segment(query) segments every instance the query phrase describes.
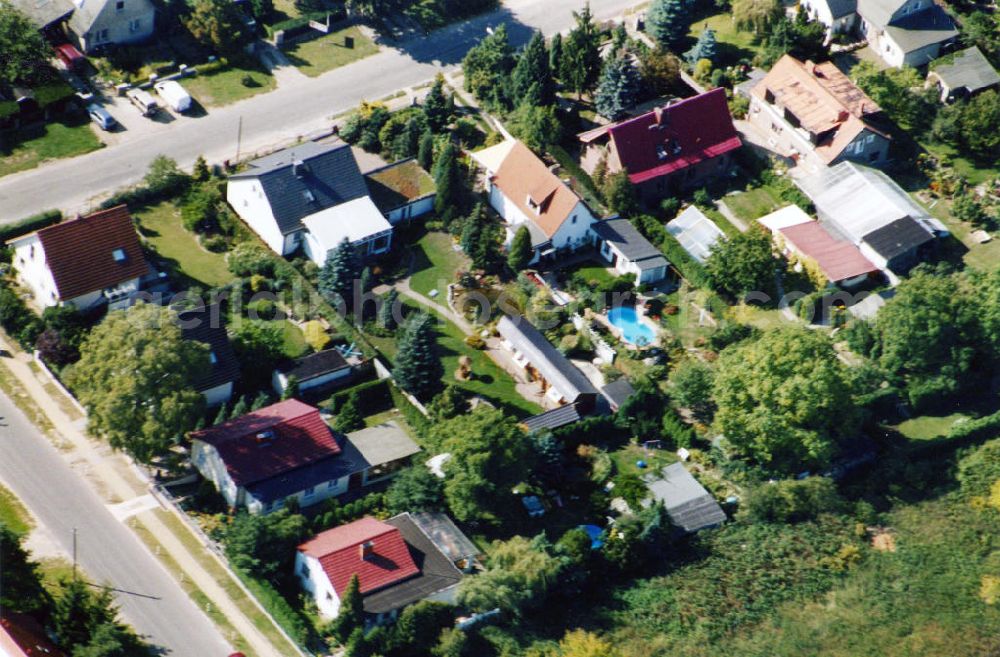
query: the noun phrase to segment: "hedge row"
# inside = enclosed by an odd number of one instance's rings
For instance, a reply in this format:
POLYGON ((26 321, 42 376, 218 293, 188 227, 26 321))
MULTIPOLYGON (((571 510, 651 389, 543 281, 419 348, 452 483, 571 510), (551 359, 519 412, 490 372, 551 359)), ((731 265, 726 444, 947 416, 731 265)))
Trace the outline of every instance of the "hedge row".
POLYGON ((310 21, 326 22, 328 15, 331 23, 342 20, 346 18, 346 12, 342 9, 314 12, 308 13, 296 18, 289 19, 270 25, 266 25, 265 28, 269 38, 273 38, 275 33, 281 31, 286 32, 299 29, 307 26, 310 21))
POLYGON ((301 647, 308 646, 313 637, 309 625, 302 615, 293 608, 271 583, 257 578, 242 570, 233 567, 233 569, 253 595, 280 627, 301 647))
POLYGON ((356 393, 360 396, 362 414, 371 415, 387 410, 393 406, 393 400, 389 388, 389 380, 371 380, 339 391, 330 396, 326 409, 333 414, 337 414, 352 394, 356 393))
POLYGON ((62 213, 57 210, 48 210, 31 216, 17 222, 0 226, 0 242, 5 242, 16 237, 30 233, 55 224, 60 222, 62 218, 62 213))

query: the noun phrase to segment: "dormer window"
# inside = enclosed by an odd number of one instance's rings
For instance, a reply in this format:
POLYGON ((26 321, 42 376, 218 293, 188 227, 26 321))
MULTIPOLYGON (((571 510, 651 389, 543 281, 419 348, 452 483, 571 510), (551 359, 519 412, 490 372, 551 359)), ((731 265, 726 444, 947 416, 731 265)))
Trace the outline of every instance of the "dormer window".
POLYGON ((312 203, 316 200, 314 195, 310 189, 306 189, 302 192, 304 197, 308 203, 312 203))
POLYGON ((531 199, 530 195, 527 199, 527 206, 537 214, 539 212, 540 206, 531 199))
POLYGON ((218 363, 218 358, 215 353, 214 351, 210 351, 209 354, 209 360, 212 365, 214 365, 218 363))
POLYGON ((666 146, 662 144, 658 144, 656 147, 656 153, 658 160, 663 160, 667 159, 668 155, 666 146))
POLYGON ((116 263, 122 263, 126 261, 127 257, 125 252, 122 248, 118 248, 113 250, 112 254, 113 258, 116 263))

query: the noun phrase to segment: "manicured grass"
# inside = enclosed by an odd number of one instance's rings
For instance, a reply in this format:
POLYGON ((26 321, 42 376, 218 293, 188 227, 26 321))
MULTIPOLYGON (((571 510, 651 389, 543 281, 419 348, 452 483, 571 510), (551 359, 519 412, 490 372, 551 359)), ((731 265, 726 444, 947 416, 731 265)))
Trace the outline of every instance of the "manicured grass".
POLYGON ((693 46, 698 37, 707 26, 715 31, 717 43, 717 55, 713 62, 715 68, 736 64, 743 59, 752 59, 755 54, 760 51, 760 47, 755 42, 753 32, 745 32, 737 30, 731 12, 724 12, 698 18, 692 22, 689 32, 688 43, 684 50, 693 46))
POLYGON ((454 250, 454 243, 450 234, 442 232, 428 232, 410 249, 412 256, 412 274, 410 280, 411 288, 444 307, 447 303, 447 285, 456 281, 456 272, 466 270, 470 267, 469 259, 460 251, 454 250), (431 290, 437 290, 438 294, 434 297, 429 297, 431 290))
POLYGON ((268 323, 275 324, 282 330, 283 336, 283 346, 282 348, 284 355, 290 358, 297 358, 304 355, 309 351, 309 347, 305 340, 304 334, 296 325, 289 321, 283 320, 274 320, 268 323))
POLYGON ((8 489, 0 485, 0 524, 4 525, 18 535, 25 535, 33 528, 33 522, 31 516, 27 510, 16 496, 8 489))
POLYGON ((778 328, 789 325, 791 322, 784 317, 780 310, 776 309, 767 309, 751 305, 741 304, 731 308, 731 318, 737 322, 752 325, 762 330, 769 330, 778 328))
POLYGON ((234 277, 228 270, 224 255, 213 253, 203 248, 193 234, 185 229, 182 223, 179 210, 173 203, 165 202, 154 206, 135 211, 134 215, 139 220, 141 232, 176 276, 203 287, 217 287, 230 283, 234 277))
POLYGON ((718 226, 728 238, 732 238, 738 236, 741 232, 739 228, 735 225, 724 215, 717 208, 713 207, 703 210, 704 214, 718 226))
POLYGON ((273 76, 261 68, 246 68, 234 66, 218 72, 195 76, 182 81, 185 87, 196 101, 206 107, 221 106, 231 104, 250 97, 273 90, 277 84, 273 76), (252 86, 243 85, 243 78, 249 75, 253 82, 252 86))
POLYGON ((735 215, 749 224, 751 224, 757 219, 773 211, 786 204, 768 187, 760 187, 748 191, 726 196, 723 200, 726 205, 735 215))
POLYGON ((568 278, 577 274, 585 278, 588 282, 592 282, 596 286, 604 284, 610 284, 615 278, 614 274, 609 271, 607 267, 594 263, 584 263, 566 270, 564 273, 568 278))
POLYGON ((921 145, 930 153, 939 158, 950 158, 952 166, 956 174, 967 180, 969 184, 974 186, 995 178, 1000 174, 1000 169, 994 167, 982 166, 967 158, 961 156, 953 146, 928 142, 922 142, 921 145))
POLYGON ((99 149, 103 145, 88 122, 73 123, 51 123, 36 127, 14 132, 9 141, 0 143, 0 177, 36 167, 46 161, 76 156, 99 149))
POLYGON ((293 18, 297 18, 301 16, 301 13, 295 4, 294 0, 273 0, 275 19, 273 23, 293 18))
POLYGON ((377 53, 379 47, 356 27, 350 27, 313 40, 299 43, 285 52, 286 57, 307 76, 315 77, 336 68, 377 53), (353 48, 345 47, 345 37, 354 38, 353 48))
POLYGON ((960 421, 965 420, 969 417, 961 412, 945 416, 923 416, 907 420, 899 424, 896 428, 903 435, 912 440, 929 440, 945 436, 960 421))
POLYGON ((615 466, 615 474, 631 473, 641 476, 651 473, 657 473, 665 466, 675 462, 678 460, 674 454, 666 450, 656 449, 646 450, 640 445, 628 444, 610 454, 615 466), (636 463, 641 460, 647 464, 647 468, 639 468, 636 463))

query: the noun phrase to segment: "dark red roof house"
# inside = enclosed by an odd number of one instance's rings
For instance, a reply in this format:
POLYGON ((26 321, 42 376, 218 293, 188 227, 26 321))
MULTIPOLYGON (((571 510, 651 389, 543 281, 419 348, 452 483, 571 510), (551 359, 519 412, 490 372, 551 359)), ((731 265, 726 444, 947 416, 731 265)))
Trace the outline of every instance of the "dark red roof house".
POLYGON ((9 244, 14 250, 13 266, 22 282, 30 288, 38 305, 44 307, 67 304, 83 310, 107 303, 113 308, 127 306, 138 289, 140 281, 150 270, 128 209, 123 205, 51 226, 13 240, 9 244))
POLYGON ((6 612, 0 618, 0 655, 7 657, 66 657, 66 653, 51 642, 47 637, 43 628, 32 618, 26 615, 6 612))
POLYGON ((672 190, 699 185, 709 178, 725 172, 729 167, 731 153, 741 147, 741 141, 735 129, 728 107, 724 89, 718 88, 665 106, 639 116, 582 133, 578 137, 582 144, 581 165, 591 175, 603 158, 607 162, 607 173, 613 174, 625 169, 643 200, 654 200, 668 195, 672 190))
POLYGON ((362 475, 370 465, 344 436, 335 435, 315 407, 291 398, 218 425, 191 434, 193 463, 204 477, 212 481, 231 507, 245 507, 253 514, 279 509, 289 497, 296 497, 302 507, 346 492, 349 488, 361 485, 362 475))
POLYGON ((369 517, 325 531, 299 546, 295 568, 303 588, 313 596, 322 615, 328 619, 339 615, 340 601, 353 576, 357 575, 365 613, 378 622, 391 619, 405 606, 424 599, 432 599, 451 602, 462 573, 436 543, 409 514, 404 513, 384 521, 369 517))

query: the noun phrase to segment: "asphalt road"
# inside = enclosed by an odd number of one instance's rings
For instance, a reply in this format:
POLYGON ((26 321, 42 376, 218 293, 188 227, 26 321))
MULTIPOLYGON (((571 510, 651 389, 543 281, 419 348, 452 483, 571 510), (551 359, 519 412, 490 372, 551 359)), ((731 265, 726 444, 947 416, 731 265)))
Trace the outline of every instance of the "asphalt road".
MULTIPOLYGON (((156 124, 148 132, 114 146, 75 158, 56 161, 35 169, 0 178, 0 223, 8 223, 46 209, 57 208, 68 212, 87 211, 109 192, 140 181, 150 161, 158 154, 166 154, 188 168, 200 153, 213 163, 237 157, 237 134, 241 134, 241 155, 278 146, 330 126, 330 117, 356 106, 361 100, 381 98, 431 79, 438 71, 456 68, 469 48, 485 35, 487 27, 506 23, 513 44, 525 44, 535 29, 549 35, 573 26, 572 12, 583 7, 585 0, 507 0, 500 10, 436 32, 429 36, 387 46, 381 53, 330 72, 318 78, 304 78, 279 87, 276 91, 211 111, 203 117, 156 124)), ((642 0, 592 0, 592 10, 598 20, 613 18, 642 0)))
POLYGON ((113 586, 124 618, 164 655, 175 657, 225 657, 233 651, 208 619, 132 532, 113 517, 104 504, 50 443, 20 412, 5 395, 0 394, 0 479, 17 495, 68 554, 72 554, 72 529, 76 526, 78 561, 90 582, 113 586))

